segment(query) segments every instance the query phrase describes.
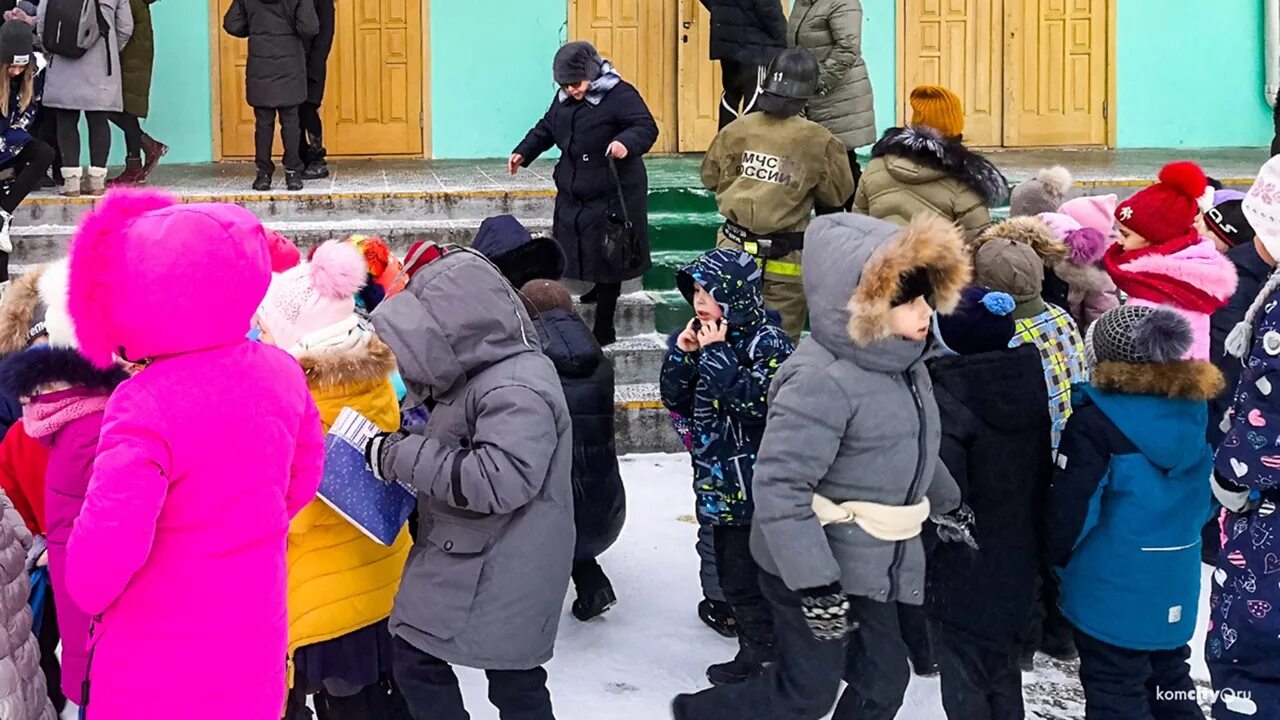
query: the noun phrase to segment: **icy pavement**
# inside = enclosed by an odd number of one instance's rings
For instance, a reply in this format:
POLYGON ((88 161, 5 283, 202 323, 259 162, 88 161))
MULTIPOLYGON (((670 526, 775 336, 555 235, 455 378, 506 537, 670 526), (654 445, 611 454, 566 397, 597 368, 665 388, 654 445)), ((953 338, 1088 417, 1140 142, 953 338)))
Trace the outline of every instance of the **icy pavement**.
MULTIPOLYGON (((694 610, 701 597, 694 546, 696 526, 690 513, 693 505, 687 455, 641 455, 622 458, 622 472, 628 495, 628 520, 621 539, 600 561, 618 593, 619 604, 606 615, 586 624, 575 621, 565 606, 554 659, 547 667, 558 720, 657 720, 669 717, 669 703, 674 694, 707 688, 704 671, 709 664, 732 658, 736 644, 713 633, 699 621, 694 610)), ((1040 655, 1035 673, 1023 677, 1029 717, 1040 720, 1082 719, 1085 711, 1073 664, 1056 663, 1040 655)), ((937 679, 913 678, 899 720, 944 720, 937 679)), ((479 671, 458 670, 471 715, 476 720, 497 720, 497 714, 487 702, 485 678, 479 671)), ((1197 679, 1208 679, 1198 649, 1192 653, 1197 679)), ((1203 647, 1203 621, 1193 647, 1203 647)))

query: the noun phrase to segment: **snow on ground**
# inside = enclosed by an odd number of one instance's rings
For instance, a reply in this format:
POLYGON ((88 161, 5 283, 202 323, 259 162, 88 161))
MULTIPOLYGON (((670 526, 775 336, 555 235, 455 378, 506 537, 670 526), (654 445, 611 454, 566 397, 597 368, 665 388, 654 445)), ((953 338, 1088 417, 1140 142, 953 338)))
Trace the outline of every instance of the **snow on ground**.
MULTIPOLYGON (((736 650, 736 642, 719 637, 700 622, 695 609, 701 597, 694 546, 696 532, 688 455, 637 455, 622 458, 622 472, 628 495, 628 520, 620 540, 600 561, 619 596, 619 604, 604 616, 584 625, 569 614, 572 591, 566 601, 554 658, 546 668, 558 720, 654 720, 669 717, 669 703, 676 694, 709 687, 703 672, 709 664, 730 659, 736 650)), ((1074 664, 1057 663, 1040 655, 1035 673, 1023 677, 1029 719, 1037 720, 1083 719, 1084 707, 1074 664)), ((913 678, 899 720, 944 720, 937 679, 913 678)), ((476 720, 497 720, 497 713, 486 700, 486 680, 480 671, 458 669, 470 715, 476 720)), ((1192 650, 1196 680, 1208 681, 1199 649, 1192 650)), ((1193 648, 1203 648, 1204 612, 1193 648)), ((1202 607, 1208 608, 1206 571, 1202 607)))

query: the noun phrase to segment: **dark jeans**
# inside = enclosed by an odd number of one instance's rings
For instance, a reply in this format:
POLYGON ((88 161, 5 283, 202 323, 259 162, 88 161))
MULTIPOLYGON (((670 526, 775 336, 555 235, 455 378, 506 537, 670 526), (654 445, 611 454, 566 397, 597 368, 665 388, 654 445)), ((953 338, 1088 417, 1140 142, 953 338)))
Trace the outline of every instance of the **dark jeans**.
POLYGON ((827 715, 836 699, 842 679, 849 683, 832 716, 833 720, 894 720, 901 705, 910 679, 906 648, 901 638, 895 604, 850 596, 850 618, 859 625, 846 641, 819 641, 810 633, 801 609, 801 597, 775 576, 761 572, 761 591, 772 608, 781 660, 769 666, 763 674, 742 684, 715 687, 688 698, 676 720, 817 720, 827 715))
POLYGON ((259 173, 270 175, 274 173, 275 166, 272 160, 272 149, 275 124, 278 115, 283 146, 283 164, 287 172, 301 172, 304 168, 300 153, 301 136, 298 106, 283 108, 274 108, 260 107, 254 108, 255 118, 255 163, 259 173))
POLYGON ((722 129, 741 115, 752 111, 760 80, 762 66, 754 64, 746 64, 731 60, 721 60, 722 83, 723 87, 718 127, 722 129))
POLYGON ((720 586, 737 622, 739 645, 745 648, 767 649, 775 646, 773 619, 768 605, 761 591, 761 572, 751 553, 749 543, 751 526, 715 526, 713 530, 716 564, 720 586))
MULTIPOLYGON (((406 700, 413 720, 468 720, 469 716, 466 711, 456 675, 449 664, 416 648, 398 637, 393 639, 395 680, 406 700)), ((549 692, 546 687, 547 674, 542 667, 526 670, 485 670, 489 685, 488 699, 498 710, 502 720, 554 720, 549 692)))
POLYGON ((853 188, 854 192, 847 200, 843 206, 827 206, 819 203, 815 205, 815 213, 818 215, 830 214, 842 211, 850 211, 852 207, 854 197, 862 175, 862 171, 857 156, 856 151, 851 149, 847 151, 848 160, 854 181, 853 188))
POLYGON ((941 623, 934 623, 934 646, 941 676, 941 691, 943 707, 949 720, 1024 720, 1025 714, 1022 692, 1022 679, 1018 663, 1019 647, 1016 642, 1000 647, 964 631, 941 623))
MULTIPOLYGON (((64 167, 80 167, 81 152, 81 141, 79 128, 80 110, 56 109, 58 145, 64 167)), ((108 118, 109 113, 100 111, 85 111, 89 137, 90 166, 103 168, 107 166, 111 142, 111 137, 108 118)))
POLYGON ((1080 654, 1080 678, 1086 700, 1086 720, 1204 720, 1204 715, 1196 701, 1196 688, 1190 676, 1189 647, 1165 651, 1137 651, 1114 646, 1092 637, 1077 629, 1074 637, 1080 654), (1176 698, 1166 697, 1170 693, 1176 694, 1176 698))
POLYGON ((54 160, 55 153, 52 147, 40 140, 32 138, 5 167, 14 169, 14 177, 0 191, 0 210, 12 214, 29 194, 38 187, 40 180, 48 171, 54 160))
POLYGON ((305 164, 316 162, 324 162, 326 158, 326 150, 323 145, 323 128, 319 105, 304 102, 298 109, 300 127, 302 135, 301 140, 302 145, 301 152, 305 164))
POLYGON ((143 131, 142 131, 139 118, 126 112, 111 112, 110 121, 123 131, 126 147, 126 157, 130 159, 141 160, 143 131))

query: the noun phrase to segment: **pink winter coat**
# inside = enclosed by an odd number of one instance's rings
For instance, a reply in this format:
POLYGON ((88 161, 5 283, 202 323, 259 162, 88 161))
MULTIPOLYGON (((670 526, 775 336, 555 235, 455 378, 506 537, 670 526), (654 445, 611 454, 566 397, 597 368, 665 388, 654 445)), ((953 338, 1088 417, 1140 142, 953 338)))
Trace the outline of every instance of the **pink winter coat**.
POLYGON ((117 190, 102 200, 71 241, 69 305, 83 354, 100 367, 110 363, 113 354, 149 365, 115 391, 107 404, 92 478, 67 550, 66 584, 75 603, 97 618, 92 633, 88 717, 98 720, 136 720, 179 716, 187 720, 278 720, 285 702, 287 629, 285 552, 289 520, 314 497, 324 460, 320 421, 299 365, 282 351, 245 340, 251 319, 268 286, 271 263, 261 222, 241 207, 220 204, 180 205, 167 194, 117 190))

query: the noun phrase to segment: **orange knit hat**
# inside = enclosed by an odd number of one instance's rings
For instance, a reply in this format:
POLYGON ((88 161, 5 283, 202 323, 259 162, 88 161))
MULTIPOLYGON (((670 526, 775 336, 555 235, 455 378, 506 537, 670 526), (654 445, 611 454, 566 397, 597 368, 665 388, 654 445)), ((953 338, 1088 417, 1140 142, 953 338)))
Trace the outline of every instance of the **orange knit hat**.
POLYGON ((936 85, 922 85, 917 87, 910 93, 910 102, 912 110, 911 124, 927 126, 939 131, 944 137, 957 137, 962 135, 964 130, 964 113, 962 101, 956 94, 944 87, 936 85))

